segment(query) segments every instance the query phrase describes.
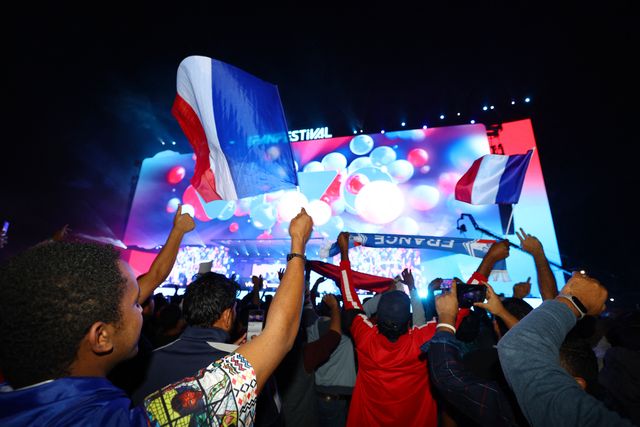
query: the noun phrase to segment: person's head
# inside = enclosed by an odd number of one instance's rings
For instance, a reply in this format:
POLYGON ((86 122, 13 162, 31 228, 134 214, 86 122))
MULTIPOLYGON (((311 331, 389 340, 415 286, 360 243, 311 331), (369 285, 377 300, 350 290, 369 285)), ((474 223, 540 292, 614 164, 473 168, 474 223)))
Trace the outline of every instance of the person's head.
POLYGON ((576 381, 583 390, 590 391, 597 383, 598 368, 596 356, 586 340, 582 339, 570 339, 564 341, 560 349, 560 364, 576 381))
POLYGON ((235 321, 235 312, 236 294, 239 287, 237 283, 218 273, 209 272, 199 276, 195 281, 190 284, 184 294, 183 307, 183 315, 188 325, 207 328, 215 326, 230 332, 235 321))
POLYGON ((119 260, 119 254, 112 247, 85 243, 53 242, 31 248, 2 265, 0 273, 0 365, 6 378, 15 389, 50 379, 76 375, 104 376, 117 363, 135 355, 142 323, 141 307, 138 303, 139 287, 128 264, 119 260))
MULTIPOLYGON (((519 320, 523 318, 530 312, 534 309, 532 306, 522 299, 518 298, 509 297, 502 300, 502 303, 504 307, 508 312, 519 320)), ((508 328, 504 322, 499 316, 495 316, 494 328, 497 335, 498 335, 498 339, 506 334, 508 328)))
POLYGON ((160 310, 158 317, 158 323, 161 331, 165 332, 170 331, 179 326, 180 319, 182 318, 182 311, 179 305, 173 303, 169 303, 160 310))
POLYGON ((389 341, 394 342, 402 335, 408 331, 411 316, 410 309, 410 299, 403 291, 390 291, 384 293, 380 298, 377 311, 377 323, 378 329, 389 341))

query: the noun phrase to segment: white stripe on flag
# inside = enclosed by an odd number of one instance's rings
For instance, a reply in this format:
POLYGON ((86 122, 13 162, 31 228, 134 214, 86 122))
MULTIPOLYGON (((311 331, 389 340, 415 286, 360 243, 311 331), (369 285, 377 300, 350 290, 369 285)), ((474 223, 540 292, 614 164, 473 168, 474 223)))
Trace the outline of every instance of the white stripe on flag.
POLYGON ((223 152, 218 138, 213 110, 212 89, 212 58, 201 56, 190 56, 181 62, 177 75, 177 94, 190 105, 199 118, 208 141, 210 165, 215 179, 216 191, 223 200, 238 200, 237 194, 227 160, 223 152))
POLYGON ((500 179, 504 171, 509 156, 499 155, 485 155, 482 160, 473 185, 471 197, 473 204, 491 204, 495 203, 497 193, 499 189, 500 179))
POLYGON ((351 286, 348 279, 347 272, 346 270, 342 270, 341 273, 346 295, 344 296, 346 297, 348 302, 350 302, 353 306, 357 306, 359 305, 354 302, 352 295, 352 291, 351 286))

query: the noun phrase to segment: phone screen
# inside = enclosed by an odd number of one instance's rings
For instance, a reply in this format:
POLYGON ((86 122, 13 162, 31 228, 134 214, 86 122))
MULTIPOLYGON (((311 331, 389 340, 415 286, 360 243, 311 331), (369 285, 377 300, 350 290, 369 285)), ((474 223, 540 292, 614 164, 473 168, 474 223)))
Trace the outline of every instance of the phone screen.
POLYGON ((457 289, 458 303, 459 307, 464 308, 468 308, 472 307, 475 302, 483 302, 486 297, 486 286, 481 284, 473 284, 459 283, 457 289))
POLYGON ((5 235, 7 234, 9 226, 9 221, 4 221, 4 222, 2 230, 2 234, 5 235))
POLYGON ((265 314, 264 310, 250 310, 249 313, 247 333, 247 341, 250 341, 254 337, 258 335, 262 332, 264 321, 265 314))

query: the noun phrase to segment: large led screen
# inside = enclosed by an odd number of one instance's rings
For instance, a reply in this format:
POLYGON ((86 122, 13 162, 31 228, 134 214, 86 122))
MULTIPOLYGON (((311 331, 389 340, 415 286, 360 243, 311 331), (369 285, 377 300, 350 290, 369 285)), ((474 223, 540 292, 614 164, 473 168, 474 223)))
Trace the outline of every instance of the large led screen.
MULTIPOLYGON (((281 191, 236 201, 204 202, 189 183, 194 167, 194 155, 164 152, 143 161, 124 239, 125 244, 142 249, 154 249, 166 239, 174 213, 180 202, 194 206, 197 225, 196 230, 186 235, 183 244, 204 247, 221 245, 229 248, 229 256, 222 264, 227 272, 246 269, 235 269, 233 264, 244 258, 254 258, 255 264, 264 265, 286 253, 289 221, 304 206, 313 217, 315 225, 309 258, 318 258, 318 248, 323 240, 334 240, 340 231, 476 238, 486 238, 467 223, 467 233, 461 233, 457 227, 461 213, 470 213, 481 226, 498 234, 503 230, 496 205, 474 206, 455 200, 453 194, 456 182, 476 159, 491 152, 485 126, 477 124, 359 135, 292 143, 299 179, 299 190, 281 191), (260 247, 260 242, 269 242, 274 250, 244 250, 248 246, 260 247)), ((373 274, 393 276, 406 266, 413 268, 421 286, 436 277, 469 277, 480 261, 466 255, 452 254, 435 250, 404 250, 358 248, 352 250, 355 269, 373 274)), ((525 181, 520 201, 514 208, 513 223, 541 239, 550 258, 557 261, 559 257, 556 239, 538 157, 535 151, 525 181)), ((535 146, 531 122, 524 120, 504 124, 500 136, 500 145, 505 154, 523 153, 535 146)), ((513 250, 507 264, 511 281, 495 284, 498 291, 510 295, 512 283, 535 277, 535 268, 529 255, 513 250)))

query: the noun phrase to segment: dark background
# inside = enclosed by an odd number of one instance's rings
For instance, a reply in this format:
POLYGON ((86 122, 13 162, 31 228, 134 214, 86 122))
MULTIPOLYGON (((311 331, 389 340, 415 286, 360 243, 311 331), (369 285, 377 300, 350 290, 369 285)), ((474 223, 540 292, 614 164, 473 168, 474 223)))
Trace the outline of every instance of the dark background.
POLYGON ((149 2, 123 8, 110 3, 90 3, 83 9, 66 5, 28 6, 5 16, 4 37, 5 105, 0 202, 0 220, 10 220, 9 243, 2 251, 3 258, 47 237, 67 222, 74 231, 122 238, 136 163, 165 148, 187 153, 191 150, 170 112, 175 92, 175 76, 178 64, 185 57, 196 53, 222 60, 278 85, 290 129, 328 126, 334 136, 349 135, 356 128, 372 133, 400 129, 401 120, 410 128, 468 123, 470 119, 487 124, 528 117, 532 119, 564 266, 583 267, 603 278, 616 296, 638 291, 630 270, 635 260, 636 220, 632 182, 635 171, 634 93, 637 88, 638 22, 627 1, 564 12, 525 5, 508 11, 485 7, 469 9, 389 9, 371 3, 365 8, 329 7, 325 10, 259 9, 247 4, 243 14, 222 11, 204 3, 166 8, 149 2), (496 105, 495 111, 483 112, 482 105, 496 105), (529 95, 531 104, 521 102, 529 95))

